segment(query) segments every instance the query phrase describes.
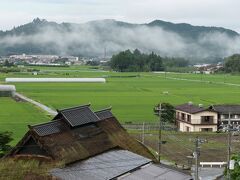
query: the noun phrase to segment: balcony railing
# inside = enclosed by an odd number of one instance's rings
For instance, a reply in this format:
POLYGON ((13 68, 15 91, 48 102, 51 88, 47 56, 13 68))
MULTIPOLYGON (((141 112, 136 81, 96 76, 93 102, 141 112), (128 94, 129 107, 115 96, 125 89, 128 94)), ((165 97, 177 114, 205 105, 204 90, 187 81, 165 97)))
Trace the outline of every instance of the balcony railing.
POLYGON ((208 120, 201 120, 201 124, 214 124, 214 120, 212 119, 208 120))
POLYGON ((192 119, 189 121, 186 119, 176 118, 177 121, 180 121, 192 124, 197 124, 195 125, 200 124, 201 125, 202 124, 207 125, 210 124, 208 125, 212 124, 216 124, 214 121, 214 119, 207 120, 199 119, 192 119), (196 122, 200 122, 201 123, 196 123, 196 122))

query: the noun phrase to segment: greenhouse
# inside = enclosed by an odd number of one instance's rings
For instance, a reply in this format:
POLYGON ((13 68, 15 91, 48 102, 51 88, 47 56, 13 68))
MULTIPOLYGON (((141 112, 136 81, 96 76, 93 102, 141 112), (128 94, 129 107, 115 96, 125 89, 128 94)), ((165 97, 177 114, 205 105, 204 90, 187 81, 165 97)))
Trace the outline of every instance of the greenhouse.
POLYGON ((16 89, 14 85, 0 85, 0 97, 9 97, 14 96, 14 95, 16 91, 16 89))

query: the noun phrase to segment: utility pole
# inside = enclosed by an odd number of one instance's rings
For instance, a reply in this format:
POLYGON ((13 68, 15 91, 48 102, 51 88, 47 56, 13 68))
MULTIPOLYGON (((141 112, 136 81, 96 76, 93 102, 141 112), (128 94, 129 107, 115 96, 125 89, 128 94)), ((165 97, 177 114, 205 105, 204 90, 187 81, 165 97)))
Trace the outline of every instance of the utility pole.
POLYGON ((163 131, 161 131, 162 127, 161 124, 162 126, 161 119, 161 113, 162 109, 161 104, 160 102, 159 107, 158 113, 159 117, 159 131, 158 146, 158 160, 160 164, 161 156, 161 150, 162 136, 161 132, 163 131))
POLYGON ((230 168, 231 156, 231 140, 232 132, 237 130, 235 129, 234 128, 231 122, 231 113, 229 110, 228 117, 228 123, 224 125, 223 123, 222 126, 223 130, 226 130, 227 132, 227 180, 231 180, 231 172, 230 168))
POLYGON ((161 132, 162 134, 161 129, 162 129, 161 114, 163 109, 162 108, 161 102, 155 109, 158 113, 159 119, 159 124, 158 139, 158 160, 160 164, 161 156, 161 148, 162 140, 162 136, 161 132))
POLYGON ((143 122, 142 127, 142 144, 144 144, 145 140, 145 122, 143 122))
POLYGON ((230 168, 231 152, 231 114, 229 111, 228 123, 227 130, 228 134, 228 138, 227 139, 228 143, 226 144, 228 144, 227 155, 227 162, 228 160, 227 167, 227 179, 229 180, 231 179, 230 168))
POLYGON ((200 148, 200 144, 204 143, 205 142, 207 141, 203 139, 199 139, 199 137, 196 137, 195 144, 195 150, 194 154, 195 162, 195 171, 194 175, 195 179, 193 180, 199 180, 199 164, 200 148))
POLYGON ((198 160, 200 151, 199 144, 199 138, 197 137, 195 141, 195 150, 194 154, 195 160, 195 180, 199 180, 198 171, 199 165, 197 164, 199 164, 198 160))

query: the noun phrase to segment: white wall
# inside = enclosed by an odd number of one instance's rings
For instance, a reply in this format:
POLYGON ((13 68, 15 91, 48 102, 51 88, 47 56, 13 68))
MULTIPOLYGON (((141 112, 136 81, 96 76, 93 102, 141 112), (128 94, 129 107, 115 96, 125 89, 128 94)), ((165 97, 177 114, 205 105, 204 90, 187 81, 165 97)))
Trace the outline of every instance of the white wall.
POLYGON ((217 125, 191 125, 183 122, 179 122, 179 131, 183 132, 187 132, 187 127, 191 128, 189 129, 190 131, 188 132, 201 132, 201 129, 204 128, 212 128, 213 132, 216 132, 217 130, 217 125))
POLYGON ((201 122, 201 116, 213 116, 213 121, 216 125, 217 123, 217 118, 218 114, 216 112, 206 111, 202 111, 204 112, 200 112, 192 115, 192 123, 195 124, 200 124, 201 122))

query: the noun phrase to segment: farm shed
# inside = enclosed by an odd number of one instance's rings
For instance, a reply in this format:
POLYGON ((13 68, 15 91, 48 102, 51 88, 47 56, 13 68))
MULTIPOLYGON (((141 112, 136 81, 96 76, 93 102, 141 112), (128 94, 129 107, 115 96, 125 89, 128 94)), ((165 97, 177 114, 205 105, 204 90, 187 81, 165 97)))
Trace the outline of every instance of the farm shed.
POLYGON ((191 176, 178 171, 174 171, 169 168, 160 166, 155 164, 156 159, 149 149, 129 135, 117 120, 109 108, 94 112, 90 108, 90 104, 81 106, 59 110, 57 115, 50 122, 29 126, 29 130, 19 143, 16 146, 6 157, 28 158, 30 157, 35 158, 50 159, 64 162, 65 167, 60 167, 53 168, 49 173, 55 177, 66 180, 77 179, 81 180, 118 179, 116 178, 131 179, 135 177, 145 177, 150 180, 159 178, 174 180, 178 177, 185 180, 191 179, 191 176), (149 174, 149 171, 154 172, 149 174))
POLYGON ((55 83, 60 82, 67 82, 84 83, 104 83, 106 82, 105 78, 7 78, 6 77, 5 82, 57 82, 55 83))
POLYGON ((31 155, 39 155, 51 158, 57 160, 62 160, 68 164, 77 161, 99 154, 114 148, 120 148, 138 154, 155 161, 155 158, 147 148, 128 134, 111 112, 111 109, 105 109, 95 112, 90 109, 90 104, 81 106, 59 110, 57 115, 49 122, 37 125, 29 126, 29 130, 26 134, 9 155, 12 156, 16 155, 20 156, 31 155))
POLYGON ((16 91, 16 89, 14 85, 0 85, 0 97, 9 97, 14 96, 14 95, 16 91))

